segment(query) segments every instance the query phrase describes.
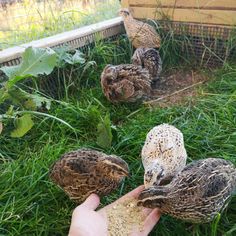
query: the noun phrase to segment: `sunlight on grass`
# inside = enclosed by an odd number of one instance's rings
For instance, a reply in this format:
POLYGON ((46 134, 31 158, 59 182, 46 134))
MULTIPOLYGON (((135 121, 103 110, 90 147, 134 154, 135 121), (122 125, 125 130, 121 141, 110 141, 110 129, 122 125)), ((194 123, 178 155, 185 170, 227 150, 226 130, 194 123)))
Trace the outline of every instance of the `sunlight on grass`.
POLYGON ((82 3, 86 1, 71 0, 35 1, 24 0, 24 1, 10 5, 7 5, 6 9, 0 7, 0 50, 6 48, 49 36, 59 33, 78 28, 82 26, 98 22, 107 19, 109 19, 116 16, 120 5, 118 0, 89 1, 88 5, 82 3))

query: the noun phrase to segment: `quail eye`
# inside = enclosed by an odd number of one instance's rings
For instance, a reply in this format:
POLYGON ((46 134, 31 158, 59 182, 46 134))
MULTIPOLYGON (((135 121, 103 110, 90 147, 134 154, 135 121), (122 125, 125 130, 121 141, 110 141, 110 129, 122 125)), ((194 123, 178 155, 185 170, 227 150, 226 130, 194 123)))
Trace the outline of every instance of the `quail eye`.
POLYGON ((110 85, 112 83, 113 79, 109 77, 108 79, 107 77, 107 84, 110 85))
POLYGON ((164 176, 163 171, 161 172, 157 175, 157 179, 159 179, 163 177, 164 176))
POLYGON ((150 179, 153 175, 154 174, 150 171, 147 171, 146 176, 150 177, 150 179))

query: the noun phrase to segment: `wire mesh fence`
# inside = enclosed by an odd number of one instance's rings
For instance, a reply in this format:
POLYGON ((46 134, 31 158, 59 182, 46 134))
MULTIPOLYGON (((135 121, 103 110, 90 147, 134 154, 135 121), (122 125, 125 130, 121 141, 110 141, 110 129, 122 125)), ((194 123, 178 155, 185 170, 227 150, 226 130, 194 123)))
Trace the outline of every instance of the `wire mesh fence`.
POLYGON ((188 60, 194 61, 196 65, 200 66, 209 67, 215 67, 222 66, 226 62, 232 59, 235 59, 236 41, 236 32, 234 27, 221 26, 217 25, 207 25, 195 23, 180 22, 166 21, 158 21, 159 27, 162 31, 162 38, 170 42, 170 41, 175 42, 178 46, 179 54, 183 56, 184 54, 188 60))
MULTIPOLYGON (((32 41, 33 40, 40 39, 70 30, 77 29, 83 26, 113 18, 117 16, 118 10, 121 6, 119 0, 0 0, 0 50, 32 41)), ((169 50, 169 44, 176 44, 175 50, 181 55, 185 52, 189 57, 184 56, 185 60, 194 58, 198 65, 209 66, 214 67, 222 64, 233 55, 235 55, 236 35, 232 27, 227 26, 213 25, 185 22, 179 22, 167 20, 158 20, 156 23, 158 31, 162 31, 162 51, 164 51, 167 44, 167 53, 173 54, 173 50, 169 50)), ((92 42, 91 35, 81 37, 53 46, 58 46, 66 44, 73 44, 73 48, 77 48, 81 47, 81 40, 92 42)), ((106 32, 110 31, 104 38, 110 37, 119 33, 123 32, 122 26, 119 21, 114 27, 106 28, 106 32)), ((0 65, 12 65, 20 63, 19 56, 15 56, 12 60, 2 62, 0 57, 0 65)), ((147 22, 152 23, 148 19, 147 22)))
POLYGON ((49 36, 66 31, 78 28, 79 27, 115 17, 120 6, 119 0, 0 0, 0 50, 49 36))

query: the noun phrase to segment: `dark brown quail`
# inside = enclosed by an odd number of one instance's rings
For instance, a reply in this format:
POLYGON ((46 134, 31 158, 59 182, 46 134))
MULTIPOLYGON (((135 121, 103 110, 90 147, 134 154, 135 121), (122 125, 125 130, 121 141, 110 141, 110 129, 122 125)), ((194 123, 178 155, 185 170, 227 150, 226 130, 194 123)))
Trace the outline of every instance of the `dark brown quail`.
POLYGON ((162 70, 162 61, 158 51, 152 48, 140 48, 136 49, 132 57, 132 64, 137 65, 139 65, 148 70, 153 79, 152 82, 154 82, 159 79, 160 74, 162 70))
POLYGON ((140 195, 138 205, 142 205, 146 207, 154 208, 158 207, 162 213, 169 214, 173 217, 195 223, 204 223, 213 220, 215 216, 223 210, 227 205, 231 196, 236 189, 236 168, 228 161, 216 158, 207 158, 209 159, 200 160, 193 162, 185 167, 172 181, 170 184, 163 186, 153 186, 143 191, 140 195))
POLYGON ((131 64, 122 64, 120 65, 107 65, 104 69, 101 76, 101 84, 103 92, 107 99, 114 103, 119 102, 134 102, 142 98, 149 97, 151 93, 151 84, 152 78, 148 71, 140 66, 138 66, 131 64))
POLYGON ((107 195, 118 187, 123 178, 129 174, 128 166, 126 162, 119 157, 114 155, 107 155, 101 152, 89 149, 79 149, 79 150, 70 152, 63 155, 53 166, 50 172, 50 178, 59 186, 63 189, 70 198, 78 203, 83 202, 90 194, 95 193, 101 196, 107 195))

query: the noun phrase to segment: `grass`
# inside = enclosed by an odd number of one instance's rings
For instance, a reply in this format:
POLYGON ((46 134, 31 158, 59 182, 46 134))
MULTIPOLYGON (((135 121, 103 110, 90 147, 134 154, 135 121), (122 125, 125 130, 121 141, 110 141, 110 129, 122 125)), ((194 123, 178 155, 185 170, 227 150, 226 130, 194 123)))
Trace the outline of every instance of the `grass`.
MULTIPOLYGON (((22 139, 11 139, 7 132, 13 128, 5 123, 4 132, 0 137, 0 224, 0 235, 66 235, 70 223, 71 213, 75 206, 62 191, 51 182, 48 177, 49 168, 64 152, 82 147, 89 147, 122 156, 128 162, 131 172, 131 177, 125 180, 121 187, 110 195, 102 199, 102 205, 106 205, 137 186, 143 183, 143 169, 140 158, 140 152, 147 133, 153 126, 163 123, 173 124, 183 132, 189 161, 209 157, 220 157, 231 161, 236 165, 235 155, 236 139, 236 84, 235 80, 236 72, 236 67, 232 66, 226 70, 206 71, 211 79, 209 83, 199 89, 199 96, 195 98, 189 98, 186 103, 165 108, 148 108, 139 103, 114 105, 108 102, 102 93, 99 78, 103 67, 108 63, 118 64, 130 61, 131 49, 124 36, 114 42, 98 43, 87 52, 87 60, 96 60, 96 65, 87 70, 80 76, 83 68, 66 67, 61 71, 56 70, 51 76, 59 79, 63 73, 72 76, 65 81, 72 79, 75 83, 67 92, 67 97, 62 93, 57 95, 59 102, 54 101, 50 114, 66 121, 75 128, 76 134, 71 129, 56 121, 46 118, 35 117, 37 121, 35 127, 22 139), (97 134, 97 125, 100 117, 104 117, 109 112, 112 124, 113 139, 111 148, 102 149, 96 144, 97 134)), ((236 231, 235 221, 236 217, 236 198, 234 197, 226 211, 211 224, 193 225, 164 215, 150 235, 176 236, 201 235, 235 235, 236 231)), ((164 61, 168 61, 168 55, 164 53, 171 49, 165 48, 166 51, 161 51, 164 61)), ((180 67, 176 58, 171 63, 172 67, 180 67)), ((61 84, 68 89, 68 84, 61 84)), ((189 65, 185 65, 185 69, 189 69, 189 65)))
POLYGON ((20 3, 15 3, 7 6, 6 10, 0 7, 0 50, 6 48, 29 42, 35 40, 67 31, 104 20, 109 19, 116 16, 119 8, 120 8, 120 4, 118 0, 88 1, 88 6, 82 3, 87 1, 69 0, 62 1, 60 0, 46 1, 48 0, 38 1, 31 1, 25 0, 20 3))

